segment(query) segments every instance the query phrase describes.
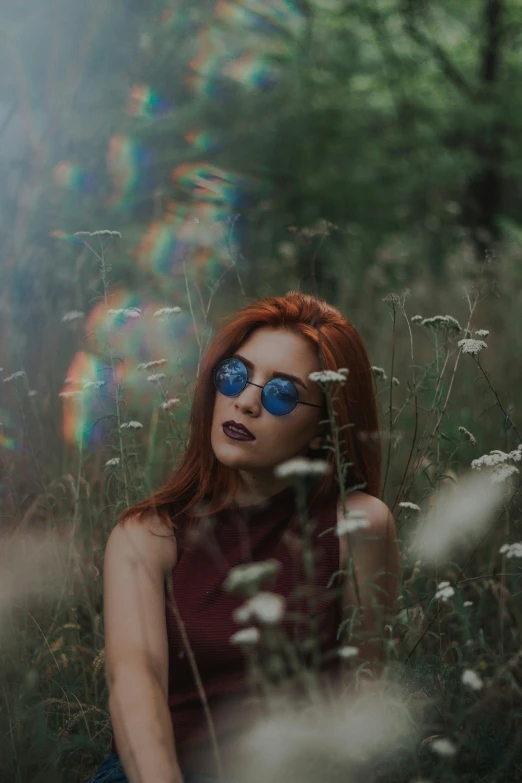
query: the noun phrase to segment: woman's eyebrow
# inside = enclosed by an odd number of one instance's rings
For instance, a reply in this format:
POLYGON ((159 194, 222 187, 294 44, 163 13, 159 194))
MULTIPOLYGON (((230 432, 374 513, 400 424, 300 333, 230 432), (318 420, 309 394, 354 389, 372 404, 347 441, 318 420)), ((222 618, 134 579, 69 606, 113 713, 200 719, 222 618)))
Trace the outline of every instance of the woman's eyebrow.
MULTIPOLYGON (((307 387, 302 380, 298 377, 284 372, 280 372, 274 371, 271 377, 280 377, 291 380, 302 387, 305 391, 309 391, 307 387)), ((255 369, 254 364, 249 360, 236 352, 231 358, 236 358, 242 361, 247 367, 251 369, 255 369)))

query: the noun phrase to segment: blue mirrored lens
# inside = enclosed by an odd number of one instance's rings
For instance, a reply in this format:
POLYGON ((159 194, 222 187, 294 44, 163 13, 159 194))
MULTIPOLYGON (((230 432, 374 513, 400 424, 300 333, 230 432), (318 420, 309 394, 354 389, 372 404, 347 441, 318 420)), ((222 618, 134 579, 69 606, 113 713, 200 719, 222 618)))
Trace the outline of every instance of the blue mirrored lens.
MULTIPOLYGON (((297 391, 292 382, 282 378, 275 378, 268 382, 262 390, 261 399, 264 406, 269 412, 275 415, 284 415, 292 411, 296 406, 298 398, 297 391)), ((219 392, 227 396, 235 396, 241 393, 247 384, 248 374, 247 369, 241 361, 236 359, 230 359, 222 362, 216 369, 214 375, 215 386, 219 392)))

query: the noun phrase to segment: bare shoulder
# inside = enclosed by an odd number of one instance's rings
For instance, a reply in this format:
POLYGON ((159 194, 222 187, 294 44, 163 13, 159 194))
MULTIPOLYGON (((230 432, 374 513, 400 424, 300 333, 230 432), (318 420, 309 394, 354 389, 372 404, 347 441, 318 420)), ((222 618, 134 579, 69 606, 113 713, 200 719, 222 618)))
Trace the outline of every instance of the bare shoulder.
POLYGON ((106 555, 111 550, 118 550, 122 556, 131 561, 144 560, 151 566, 159 568, 166 577, 176 566, 178 557, 178 551, 176 537, 173 529, 156 514, 148 514, 140 519, 136 516, 131 517, 123 524, 118 523, 112 530, 107 543, 106 555))
MULTIPOLYGON (((354 511, 356 510, 364 513, 370 524, 370 528, 375 531, 379 531, 385 529, 393 524, 393 519, 390 509, 381 499, 361 491, 356 491, 349 494, 345 499, 344 512, 354 511)), ((344 517, 341 498, 339 498, 337 511, 338 519, 344 517)))

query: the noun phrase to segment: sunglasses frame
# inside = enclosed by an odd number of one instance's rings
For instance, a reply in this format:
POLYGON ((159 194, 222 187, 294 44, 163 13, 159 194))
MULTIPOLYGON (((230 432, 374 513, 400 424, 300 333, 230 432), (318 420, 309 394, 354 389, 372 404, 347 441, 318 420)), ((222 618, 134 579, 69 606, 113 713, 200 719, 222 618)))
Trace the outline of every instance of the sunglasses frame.
MULTIPOLYGON (((293 411, 298 404, 302 404, 323 409, 325 405, 319 405, 299 400, 298 397, 298 390, 295 384, 290 380, 281 378, 281 380, 285 380, 287 383, 291 383, 296 392, 296 404, 289 412, 282 414, 273 413, 266 408, 261 394, 261 401, 265 410, 272 415, 280 417, 281 416, 287 415, 293 411)), ((274 378, 270 380, 263 386, 256 384, 251 381, 249 381, 247 376, 245 384, 241 390, 237 394, 231 395, 223 395, 229 397, 236 397, 240 395, 247 385, 253 385, 263 390, 270 383, 278 379, 274 378)), ((224 363, 231 360, 229 359, 223 359, 213 370, 213 380, 215 388, 219 393, 223 394, 217 387, 215 375, 220 366, 224 363)), ((234 358, 233 361, 240 363, 243 367, 248 375, 248 370, 242 361, 234 358)))

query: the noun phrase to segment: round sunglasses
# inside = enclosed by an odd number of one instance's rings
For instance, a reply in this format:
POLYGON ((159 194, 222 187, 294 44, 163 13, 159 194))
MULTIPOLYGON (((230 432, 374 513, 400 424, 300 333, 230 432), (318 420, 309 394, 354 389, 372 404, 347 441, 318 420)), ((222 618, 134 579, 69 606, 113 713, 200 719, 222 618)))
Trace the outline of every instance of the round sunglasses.
POLYGON ((264 407, 267 411, 277 416, 286 415, 292 411, 298 403, 315 407, 322 408, 322 406, 298 400, 298 390, 292 381, 282 378, 275 378, 267 382, 263 387, 248 380, 248 370, 241 360, 233 358, 224 360, 213 370, 213 380, 217 391, 226 396, 233 397, 238 395, 250 384, 262 389, 261 400, 264 407))

